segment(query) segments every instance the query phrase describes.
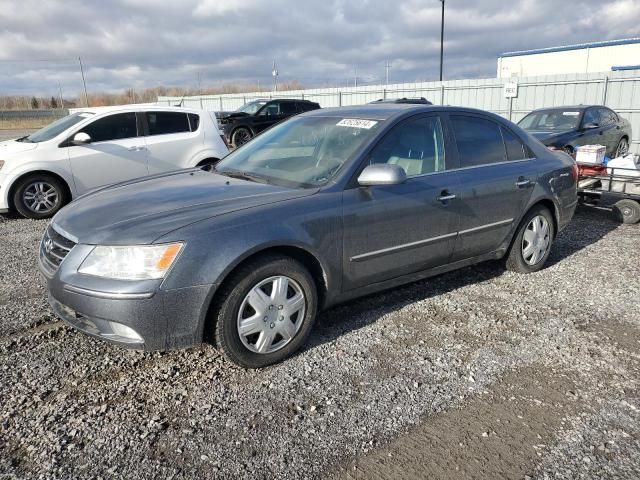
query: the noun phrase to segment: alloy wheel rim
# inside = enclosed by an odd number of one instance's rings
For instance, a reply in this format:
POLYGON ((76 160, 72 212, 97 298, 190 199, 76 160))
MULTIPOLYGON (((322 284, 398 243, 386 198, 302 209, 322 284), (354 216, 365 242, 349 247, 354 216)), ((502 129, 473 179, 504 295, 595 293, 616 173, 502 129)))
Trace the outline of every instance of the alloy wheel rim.
POLYGON ((23 202, 28 209, 37 213, 47 213, 55 209, 59 202, 59 194, 55 187, 49 183, 42 181, 38 181, 30 184, 25 188, 23 195, 23 202))
POLYGON ((237 332, 244 346, 254 353, 265 354, 276 352, 290 343, 299 331, 303 323, 306 310, 306 300, 303 290, 295 280, 285 276, 272 276, 258 283, 248 292, 240 306, 237 317, 237 332))
POLYGON ((234 136, 234 143, 236 147, 240 146, 247 142, 250 138, 250 136, 249 132, 243 129, 236 132, 234 136))
POLYGON ((626 139, 622 139, 619 144, 618 149, 616 153, 616 157, 618 157, 626 155, 628 151, 628 143, 626 139))
POLYGON ((526 228, 523 236, 521 250, 524 261, 529 265, 536 265, 543 259, 550 245, 550 228, 548 220, 543 215, 538 215, 531 219, 526 228))

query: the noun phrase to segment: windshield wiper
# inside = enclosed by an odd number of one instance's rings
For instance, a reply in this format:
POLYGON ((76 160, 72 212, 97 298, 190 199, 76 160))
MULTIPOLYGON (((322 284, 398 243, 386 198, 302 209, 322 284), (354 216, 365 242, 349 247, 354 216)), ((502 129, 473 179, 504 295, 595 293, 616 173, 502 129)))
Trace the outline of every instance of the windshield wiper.
POLYGON ((29 136, 27 135, 16 139, 16 141, 21 142, 33 143, 33 141, 28 138, 29 136))
POLYGON ((229 177, 247 180, 259 183, 270 183, 265 177, 249 172, 237 170, 227 170, 223 171, 215 171, 218 173, 229 177))

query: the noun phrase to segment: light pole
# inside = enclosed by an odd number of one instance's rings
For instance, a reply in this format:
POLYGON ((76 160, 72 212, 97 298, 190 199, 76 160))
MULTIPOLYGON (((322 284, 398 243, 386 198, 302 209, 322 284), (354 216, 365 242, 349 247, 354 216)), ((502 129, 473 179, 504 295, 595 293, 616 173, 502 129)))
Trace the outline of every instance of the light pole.
POLYGON ((443 52, 444 30, 444 26, 445 4, 445 0, 440 0, 442 5, 441 16, 441 31, 440 54, 440 81, 444 80, 443 79, 443 52))

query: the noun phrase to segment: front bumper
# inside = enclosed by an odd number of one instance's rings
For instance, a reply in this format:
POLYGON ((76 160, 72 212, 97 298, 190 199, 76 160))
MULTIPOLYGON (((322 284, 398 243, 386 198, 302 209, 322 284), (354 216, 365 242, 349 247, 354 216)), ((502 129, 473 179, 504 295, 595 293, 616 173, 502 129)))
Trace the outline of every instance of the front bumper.
POLYGON ((0 213, 5 213, 9 211, 8 194, 8 188, 9 184, 8 179, 8 175, 0 174, 0 213))
POLYGON ((39 256, 39 266, 49 292, 49 302, 55 314, 68 324, 85 333, 125 347, 146 350, 169 350, 194 346, 202 342, 205 322, 210 300, 215 290, 215 285, 199 285, 169 290, 162 289, 162 281, 126 281, 100 278, 77 273, 77 269, 93 247, 77 243, 68 253, 57 268, 46 260, 42 244, 39 256))

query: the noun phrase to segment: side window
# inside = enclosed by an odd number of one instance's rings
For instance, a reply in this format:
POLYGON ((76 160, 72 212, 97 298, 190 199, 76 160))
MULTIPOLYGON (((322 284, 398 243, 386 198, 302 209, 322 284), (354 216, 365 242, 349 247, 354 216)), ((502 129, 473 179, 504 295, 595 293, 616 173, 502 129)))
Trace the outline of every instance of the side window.
POLYGON ((395 164, 403 168, 408 176, 413 176, 445 170, 445 156, 442 126, 439 117, 423 117, 416 119, 410 119, 394 127, 374 148, 370 156, 370 164, 379 163, 395 164))
POLYGON ((298 113, 296 106, 296 102, 282 102, 280 105, 280 114, 287 115, 292 115, 298 113))
POLYGON ((505 149, 499 126, 492 121, 484 118, 466 116, 452 115, 451 118, 460 160, 461 168, 469 167, 501 162, 506 160, 505 149))
POLYGON ((188 117, 189 123, 191 131, 193 132, 198 130, 199 126, 200 119, 199 115, 190 113, 189 112, 188 117))
POLYGON ((600 122, 599 116, 597 110, 594 108, 590 108, 592 109, 589 109, 585 112, 582 124, 583 126, 592 123, 599 124, 600 122))
POLYGON ((260 111, 259 116, 276 116, 280 114, 280 103, 278 102, 273 102, 269 103, 260 111))
POLYGON ((186 113, 178 112, 158 112, 152 111, 150 112, 146 112, 146 117, 149 129, 149 135, 157 135, 177 133, 186 132, 190 132, 189 121, 186 113))
POLYGON ((108 116, 97 120, 84 127, 81 131, 88 134, 91 138, 93 142, 99 142, 123 139, 137 137, 137 125, 135 112, 128 112, 108 116))
POLYGON ((605 108, 601 108, 599 109, 600 125, 611 125, 616 123, 617 121, 614 117, 615 114, 610 110, 605 108))
POLYGON ((524 144, 509 130, 505 128, 501 127, 501 130, 507 152, 507 156, 508 160, 519 160, 523 159, 530 158, 527 154, 524 144))

